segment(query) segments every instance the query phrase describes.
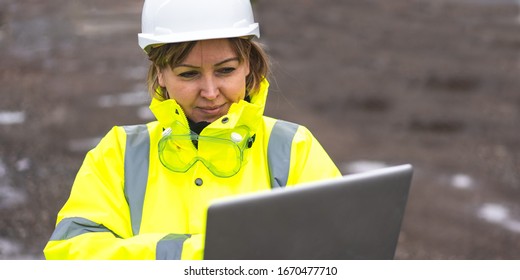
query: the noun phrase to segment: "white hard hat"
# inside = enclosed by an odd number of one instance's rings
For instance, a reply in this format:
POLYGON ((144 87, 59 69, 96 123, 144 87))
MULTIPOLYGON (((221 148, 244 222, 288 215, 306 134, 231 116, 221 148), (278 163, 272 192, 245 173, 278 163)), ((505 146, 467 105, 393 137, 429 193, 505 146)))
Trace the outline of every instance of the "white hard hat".
POLYGON ((260 37, 258 23, 255 23, 250 0, 145 0, 142 15, 142 33, 137 34, 140 47, 148 53, 150 45, 222 38, 227 38, 249 36, 260 37))

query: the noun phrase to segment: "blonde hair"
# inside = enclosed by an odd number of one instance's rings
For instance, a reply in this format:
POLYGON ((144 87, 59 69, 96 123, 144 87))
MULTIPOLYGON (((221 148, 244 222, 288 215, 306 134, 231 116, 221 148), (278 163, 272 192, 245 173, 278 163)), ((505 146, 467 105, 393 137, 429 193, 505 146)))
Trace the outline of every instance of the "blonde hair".
MULTIPOLYGON (((151 62, 148 73, 147 78, 148 91, 151 96, 162 101, 169 98, 166 89, 160 86, 158 82, 158 69, 164 69, 168 67, 172 68, 176 65, 181 64, 186 58, 198 41, 191 41, 189 42, 173 43, 152 47, 148 54, 148 58, 151 62)), ((245 38, 228 38, 232 48, 238 56, 240 62, 249 61, 250 73, 246 77, 246 96, 254 96, 257 92, 261 81, 266 78, 270 71, 270 62, 268 56, 259 43, 245 38)))

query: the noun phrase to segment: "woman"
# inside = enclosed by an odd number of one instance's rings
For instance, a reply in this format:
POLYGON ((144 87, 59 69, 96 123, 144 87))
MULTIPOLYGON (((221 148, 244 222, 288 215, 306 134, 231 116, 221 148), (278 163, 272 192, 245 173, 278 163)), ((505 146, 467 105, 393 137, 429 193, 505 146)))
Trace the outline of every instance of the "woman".
POLYGON ((292 186, 305 182, 339 176, 340 172, 318 142, 305 127, 263 116, 267 93, 268 59, 261 47, 251 39, 259 36, 258 25, 254 20, 249 0, 198 0, 184 1, 146 0, 143 11, 143 32, 139 34, 139 43, 151 61, 148 77, 148 86, 153 98, 150 108, 158 120, 145 125, 114 127, 87 156, 76 177, 69 199, 59 213, 56 228, 44 250, 47 259, 203 259, 206 210, 213 199, 279 187, 292 186))

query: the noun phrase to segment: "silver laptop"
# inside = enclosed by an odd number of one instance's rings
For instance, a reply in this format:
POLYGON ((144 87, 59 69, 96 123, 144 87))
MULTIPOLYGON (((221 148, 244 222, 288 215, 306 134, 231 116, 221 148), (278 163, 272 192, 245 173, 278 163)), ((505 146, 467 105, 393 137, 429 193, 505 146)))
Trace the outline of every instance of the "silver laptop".
POLYGON ((215 201, 208 209, 204 259, 241 260, 302 260, 393 259, 395 253, 412 177, 413 169, 409 164, 391 167, 305 184, 295 188, 287 188, 238 196, 215 201))

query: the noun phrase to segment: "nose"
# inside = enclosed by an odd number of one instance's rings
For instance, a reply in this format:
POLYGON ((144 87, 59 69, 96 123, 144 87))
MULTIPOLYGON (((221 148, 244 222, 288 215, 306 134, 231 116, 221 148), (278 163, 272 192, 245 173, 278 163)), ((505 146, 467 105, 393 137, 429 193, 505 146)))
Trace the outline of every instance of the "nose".
POLYGON ((202 79, 202 82, 200 90, 200 95, 205 98, 209 100, 213 100, 217 98, 219 94, 218 86, 214 76, 208 75, 202 79))

